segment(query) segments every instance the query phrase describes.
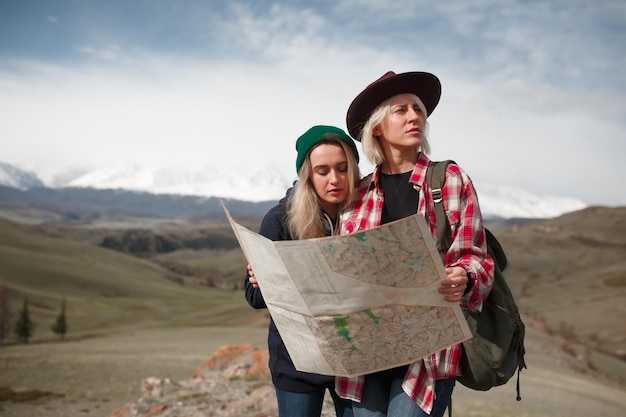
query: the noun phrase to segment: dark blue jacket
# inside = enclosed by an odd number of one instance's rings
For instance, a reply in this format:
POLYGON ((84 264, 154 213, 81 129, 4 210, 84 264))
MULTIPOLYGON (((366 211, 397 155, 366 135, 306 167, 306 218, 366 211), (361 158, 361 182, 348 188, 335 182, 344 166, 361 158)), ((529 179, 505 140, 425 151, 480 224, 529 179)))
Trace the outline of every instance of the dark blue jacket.
MULTIPOLYGON (((274 385, 280 389, 293 392, 305 392, 323 388, 329 388, 334 389, 334 377, 302 372, 296 370, 273 320, 270 320, 268 339, 269 365, 274 385)), ((273 241, 293 240, 287 228, 286 215, 286 206, 287 196, 266 213, 258 233, 273 241)), ((261 292, 250 284, 247 275, 245 281, 245 293, 247 302, 255 309, 267 308, 261 292)))

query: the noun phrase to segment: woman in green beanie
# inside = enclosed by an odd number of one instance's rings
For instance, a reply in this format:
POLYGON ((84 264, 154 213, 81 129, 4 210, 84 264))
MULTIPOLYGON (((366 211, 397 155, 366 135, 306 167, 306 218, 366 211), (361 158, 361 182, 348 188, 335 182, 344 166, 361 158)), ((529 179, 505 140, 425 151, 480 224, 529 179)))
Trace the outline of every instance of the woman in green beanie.
MULTIPOLYGON (((336 127, 318 125, 311 128, 296 140, 297 157, 296 162, 298 180, 283 199, 265 215, 258 233, 274 241, 315 238, 338 234, 337 221, 342 210, 351 205, 360 180, 359 157, 354 141, 343 130, 336 127)), ((269 365, 278 401, 279 417, 320 417, 325 393, 327 388, 332 396, 337 417, 352 417, 351 401, 340 399, 334 391, 335 377, 301 372, 296 370, 273 320, 270 320, 268 339, 269 365)), ((248 303, 255 309, 267 308, 252 269, 248 265, 248 271, 245 281, 245 292, 248 303)))

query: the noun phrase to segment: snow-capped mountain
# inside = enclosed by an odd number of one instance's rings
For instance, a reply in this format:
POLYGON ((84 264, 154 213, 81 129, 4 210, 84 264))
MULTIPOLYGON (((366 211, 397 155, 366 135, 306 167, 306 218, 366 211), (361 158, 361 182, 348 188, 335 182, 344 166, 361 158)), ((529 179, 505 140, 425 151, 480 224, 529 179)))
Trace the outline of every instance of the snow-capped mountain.
MULTIPOLYGON (((158 194, 188 195, 207 197, 220 197, 255 202, 277 200, 283 197, 295 178, 288 178, 272 168, 262 167, 252 170, 244 170, 240 173, 228 173, 212 169, 198 170, 174 168, 165 168, 151 169, 139 166, 111 167, 90 171, 69 171, 52 179, 49 184, 45 184, 33 173, 24 171, 11 165, 0 162, 0 185, 23 190, 45 186, 52 188, 78 187, 102 189, 120 189, 158 194)), ((550 218, 585 208, 586 204, 579 199, 536 195, 525 190, 502 186, 483 185, 478 189, 483 216, 488 219, 499 218, 550 218)))
POLYGON ((6 163, 0 161, 0 185, 17 189, 24 190, 41 187, 44 187, 44 183, 39 179, 35 173, 26 171, 6 163))
POLYGON ((574 198, 547 196, 541 196, 534 194, 522 189, 504 186, 496 186, 486 184, 478 186, 478 190, 481 211, 486 218, 500 217, 507 218, 552 218, 567 213, 583 209, 588 206, 583 202, 574 198))
POLYGON ((122 189, 136 191, 143 191, 158 194, 193 195, 197 196, 220 197, 256 202, 261 201, 276 200, 285 195, 285 191, 291 184, 290 180, 281 176, 278 172, 268 168, 246 171, 246 175, 229 173, 211 169, 201 170, 187 170, 171 168, 162 168, 152 169, 136 166, 117 166, 104 168, 88 172, 73 178, 66 176, 65 181, 55 176, 54 183, 56 188, 69 187, 88 187, 100 189, 122 189))

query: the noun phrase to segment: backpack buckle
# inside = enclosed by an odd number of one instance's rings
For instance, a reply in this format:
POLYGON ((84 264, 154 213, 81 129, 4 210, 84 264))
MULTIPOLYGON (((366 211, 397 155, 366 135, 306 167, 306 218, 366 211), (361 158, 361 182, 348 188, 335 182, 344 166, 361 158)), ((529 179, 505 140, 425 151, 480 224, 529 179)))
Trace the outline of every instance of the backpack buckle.
POLYGON ((442 200, 443 199, 442 190, 441 188, 433 189, 431 187, 431 191, 433 202, 436 203, 440 203, 442 200))

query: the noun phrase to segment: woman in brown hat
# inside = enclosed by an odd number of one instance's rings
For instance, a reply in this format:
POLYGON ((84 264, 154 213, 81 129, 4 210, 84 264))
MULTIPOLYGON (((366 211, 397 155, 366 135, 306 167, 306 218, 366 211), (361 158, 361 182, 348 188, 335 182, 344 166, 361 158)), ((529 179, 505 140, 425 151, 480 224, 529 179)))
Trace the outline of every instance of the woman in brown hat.
MULTIPOLYGON (((353 139, 341 129, 333 126, 316 125, 312 127, 296 140, 297 157, 295 166, 298 173, 298 181, 282 200, 266 214, 258 232, 272 241, 313 238, 339 234, 338 215, 353 199, 360 180, 360 172, 358 166, 359 156, 353 139)), ((337 417, 351 417, 351 401, 339 398, 334 389, 335 377, 301 372, 296 369, 276 326, 271 318, 268 336, 269 366, 277 397, 279 417, 320 417, 327 388, 332 396, 337 417)), ((245 283, 245 295, 249 304, 256 309, 267 308, 253 271, 249 265, 245 283)), ((263 288, 265 292, 272 288, 263 288)))
MULTIPOLYGON (((423 72, 411 72, 399 74, 388 72, 361 92, 352 102, 347 113, 347 128, 353 138, 362 142, 363 153, 375 167, 373 173, 363 178, 354 205, 341 215, 341 234, 353 233, 418 213, 424 214, 435 240, 437 236, 432 193, 425 180, 430 161, 428 157, 427 119, 438 104, 441 92, 441 84, 435 75, 423 72)), ((354 417, 394 416, 442 416, 450 401, 457 373, 461 372, 460 366, 461 346, 455 345, 408 365, 354 378, 337 378, 336 387, 339 396, 353 400, 354 417)), ((445 210, 451 227, 452 243, 446 253, 439 253, 444 261, 447 278, 441 282, 440 292, 445 300, 460 303, 462 308, 480 311, 493 283, 493 261, 487 252, 485 232, 475 190, 468 175, 455 163, 447 167, 445 184, 442 190, 445 210)))

